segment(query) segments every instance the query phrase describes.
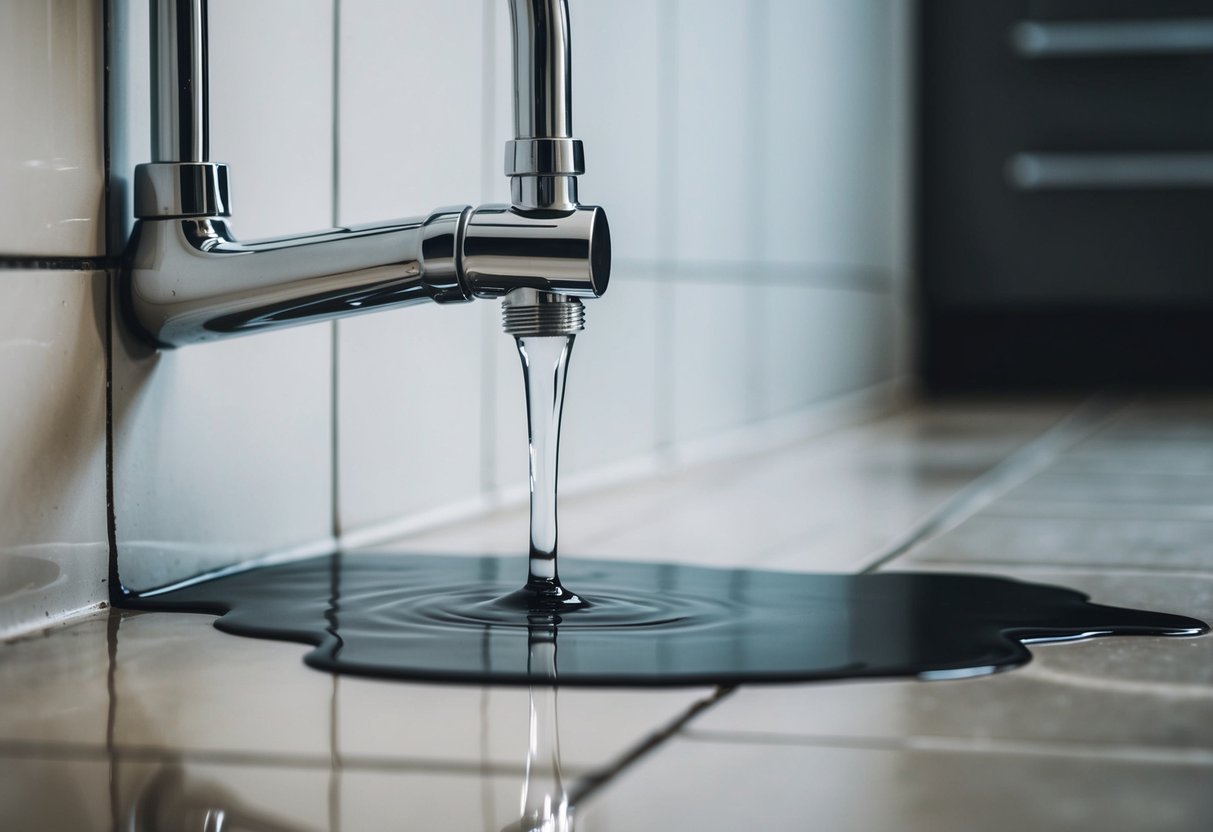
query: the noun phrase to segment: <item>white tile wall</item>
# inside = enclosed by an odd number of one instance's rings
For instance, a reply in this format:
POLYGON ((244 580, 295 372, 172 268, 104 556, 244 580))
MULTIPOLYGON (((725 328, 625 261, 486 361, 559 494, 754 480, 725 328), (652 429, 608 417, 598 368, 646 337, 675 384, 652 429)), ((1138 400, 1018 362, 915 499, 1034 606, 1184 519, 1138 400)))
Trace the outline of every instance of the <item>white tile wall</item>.
POLYGON ((358 223, 425 214, 442 205, 477 203, 481 198, 484 121, 483 65, 486 43, 483 0, 440 2, 421 0, 342 0, 340 7, 340 149, 339 218, 342 223, 358 223))
POLYGON ((93 0, 61 0, 57 2, 7 2, 0 6, 0 199, 0 255, 96 257, 104 252, 103 179, 101 5, 93 0))
POLYGON ((210 28, 211 159, 229 165, 235 230, 243 238, 254 238, 324 229, 332 226, 333 21, 331 0, 215 0, 209 3, 210 28))
POLYGON ((899 9, 904 3, 879 0, 839 3, 828 0, 769 0, 766 59, 773 84, 758 156, 763 167, 779 173, 768 178, 768 206, 762 227, 767 258, 778 261, 873 265, 895 270, 894 249, 902 230, 894 221, 894 210, 902 200, 902 149, 907 140, 903 114, 898 106, 906 73, 899 9))
MULTIPOLYGON (((346 224, 425 214, 442 205, 480 203, 483 197, 486 120, 485 65, 491 31, 486 28, 487 5, 479 0, 439 3, 422 0, 351 0, 340 5, 340 139, 339 220, 346 224)), ((482 309, 469 305, 407 309, 338 323, 338 454, 340 525, 351 532, 475 499, 481 495, 482 381, 482 309)))
MULTIPOLYGON (((155 353, 141 346, 118 320, 114 345, 114 498, 121 579, 129 589, 156 586, 235 562, 302 547, 322 547, 332 532, 332 325, 321 325, 224 343, 155 353)), ((236 233, 249 237, 310 230, 332 224, 332 4, 326 0, 258 0, 239 2, 211 2, 211 157, 230 164, 236 233)), ((131 111, 127 131, 131 144, 141 144, 148 130, 148 113, 131 111)), ((132 55, 146 48, 146 32, 132 27, 125 45, 132 55)))
POLYGON ((844 285, 834 288, 777 284, 760 287, 763 326, 759 330, 761 385, 760 416, 775 417, 879 383, 893 376, 892 358, 896 348, 892 299, 888 291, 858 291, 844 285))
POLYGON ((108 547, 105 502, 105 274, 88 272, 0 271, 0 432, 0 637, 107 598, 108 547))
MULTIPOLYGON (((905 3, 766 0, 743 7, 722 2, 572 1, 576 131, 588 144, 582 198, 609 207, 618 266, 610 295, 588 305, 588 326, 574 350, 565 425, 564 475, 581 476, 798 409, 894 375, 902 365, 904 317, 898 286, 905 271, 905 3)), ((357 533, 466 504, 525 483, 524 422, 518 361, 490 303, 466 307, 415 309, 157 355, 135 344, 119 321, 114 342, 114 497, 121 566, 130 586, 157 584, 240 559, 325 543, 334 526, 357 533)), ((500 200, 509 193, 501 169, 502 143, 512 134, 509 19, 500 1, 217 0, 211 3, 212 156, 231 165, 236 232, 252 237, 423 213, 446 203, 500 200)), ((6 108, 35 113, 0 125, 0 171, 4 171, 0 255, 93 256, 101 253, 100 13, 93 3, 6 5, 0 33, 6 108)), ((112 155, 114 192, 122 194, 133 165, 148 158, 146 2, 118 0, 112 155)))
MULTIPOLYGON (((890 378, 901 342, 895 286, 904 271, 901 252, 905 118, 900 107, 904 70, 902 3, 829 4, 769 0, 756 4, 570 0, 574 52, 575 133, 586 141, 588 174, 581 180, 582 199, 607 205, 612 217, 617 276, 607 297, 587 304, 588 327, 573 349, 561 470, 566 479, 652 456, 661 449, 785 414, 890 378), (780 263, 780 280, 761 279, 764 263, 780 263)), ((502 492, 521 494, 526 480, 525 422, 520 373, 512 342, 499 333, 496 309, 406 309, 338 324, 338 503, 341 529, 361 540, 376 530, 502 492)), ((504 4, 491 0, 448 3, 351 0, 340 7, 338 220, 368 222, 459 201, 502 200, 508 193, 501 169, 502 143, 512 135, 510 23, 504 4)))
POLYGON ((770 177, 784 175, 762 161, 754 142, 761 135, 754 122, 768 104, 772 94, 761 86, 759 43, 754 33, 757 6, 719 0, 676 1, 676 23, 671 48, 676 80, 676 101, 661 103, 674 109, 677 143, 674 148, 675 232, 671 253, 682 261, 745 261, 759 250, 753 235, 758 223, 757 188, 770 177))
POLYGON ((451 307, 433 306, 400 310, 339 323, 338 356, 338 462, 340 522, 342 530, 353 531, 475 499, 481 492, 481 427, 482 399, 480 339, 482 323, 478 308, 463 304, 451 307))
MULTIPOLYGON (((661 175, 658 167, 662 148, 658 135, 661 115, 657 80, 660 70, 659 29, 659 4, 649 0, 617 0, 607 3, 590 0, 570 0, 570 16, 574 63, 574 128, 586 147, 587 171, 579 183, 582 200, 610 208, 613 254, 617 261, 653 261, 663 254, 658 235, 661 175)), ((500 125, 508 131, 512 121, 500 125)))
POLYGON ((763 370, 752 361, 754 332, 751 328, 750 305, 751 293, 760 289, 740 282, 680 282, 674 287, 672 304, 666 324, 670 327, 673 442, 677 444, 702 438, 706 435, 738 427, 753 417, 755 404, 748 395, 752 389, 752 377, 763 370))

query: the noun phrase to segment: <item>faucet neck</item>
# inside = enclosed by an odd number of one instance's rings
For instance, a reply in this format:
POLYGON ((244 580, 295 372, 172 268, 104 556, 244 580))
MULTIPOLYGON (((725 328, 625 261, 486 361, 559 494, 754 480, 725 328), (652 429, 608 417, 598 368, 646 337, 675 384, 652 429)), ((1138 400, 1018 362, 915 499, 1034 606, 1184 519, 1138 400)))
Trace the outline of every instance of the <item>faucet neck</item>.
POLYGON ((513 37, 515 90, 514 100, 515 138, 572 138, 570 35, 567 0, 510 0, 513 37))
POLYGON ((519 209, 572 210, 578 205, 577 176, 585 172, 583 144, 572 135, 571 76, 571 49, 567 0, 510 0, 514 53, 514 95, 515 139, 506 145, 505 173, 511 178, 512 204, 519 209))

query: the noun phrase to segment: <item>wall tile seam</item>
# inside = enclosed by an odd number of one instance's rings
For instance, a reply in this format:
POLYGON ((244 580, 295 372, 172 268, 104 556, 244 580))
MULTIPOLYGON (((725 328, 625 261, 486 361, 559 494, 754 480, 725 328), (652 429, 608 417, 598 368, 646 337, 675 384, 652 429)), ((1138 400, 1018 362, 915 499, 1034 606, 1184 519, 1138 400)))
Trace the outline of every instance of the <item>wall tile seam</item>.
MULTIPOLYGON (((491 502, 501 489, 497 479, 497 454, 496 431, 498 395, 496 365, 497 346, 492 342, 499 329, 496 316, 482 313, 479 353, 480 366, 480 406, 479 435, 480 445, 478 481, 479 500, 491 502)), ((496 125, 495 79, 497 56, 497 35, 500 22, 496 9, 499 0, 483 0, 481 36, 482 40, 481 102, 481 201, 492 201, 493 183, 504 170, 496 166, 494 148, 498 140, 496 125)))
POLYGON ((877 295, 890 295, 899 293, 899 281, 891 275, 879 280, 859 280, 854 277, 827 279, 808 275, 803 278, 754 275, 746 277, 720 276, 702 276, 690 274, 678 275, 671 274, 651 281, 666 286, 681 285, 780 288, 852 292, 877 295))
POLYGON ((0 254, 0 272, 7 271, 87 272, 107 271, 121 266, 121 257, 68 257, 52 255, 42 256, 18 255, 8 255, 0 254))
MULTIPOLYGON (((339 545, 342 533, 342 497, 340 480, 341 466, 340 419, 340 348, 341 328, 338 320, 328 322, 330 367, 329 378, 329 417, 330 533, 335 545, 339 545)), ((335 228, 340 226, 341 159, 341 32, 342 0, 332 0, 331 4, 330 95, 330 223, 335 228)))
MULTIPOLYGON (((679 0, 659 4, 656 14, 657 75, 656 82, 658 114, 654 140, 657 144, 657 245, 663 260, 669 261, 677 250, 680 200, 675 197, 679 185, 678 156, 677 148, 680 140, 677 102, 678 94, 678 36, 679 0)), ((657 329, 655 341, 658 358, 655 369, 657 390, 652 412, 658 456, 673 449, 677 432, 674 417, 676 407, 674 389, 677 373, 673 363, 673 283, 663 282, 658 283, 655 300, 660 313, 654 318, 657 329)))

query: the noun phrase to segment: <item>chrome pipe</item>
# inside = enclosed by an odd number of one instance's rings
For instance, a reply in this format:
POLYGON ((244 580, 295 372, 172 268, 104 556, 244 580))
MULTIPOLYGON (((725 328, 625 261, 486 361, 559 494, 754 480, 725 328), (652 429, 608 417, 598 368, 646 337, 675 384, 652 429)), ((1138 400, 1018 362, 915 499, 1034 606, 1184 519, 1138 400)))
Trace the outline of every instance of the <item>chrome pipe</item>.
POLYGON ((577 176, 584 173, 583 144, 572 135, 571 46, 567 0, 510 0, 513 41, 515 139, 506 145, 506 174, 511 177, 511 198, 514 206, 526 210, 570 210, 578 205, 577 176))
POLYGON ((457 208, 432 214, 429 218, 250 242, 238 242, 224 218, 173 219, 139 223, 133 242, 129 284, 123 300, 142 330, 160 346, 177 346, 355 314, 428 301, 457 302, 471 299, 459 282, 456 266, 458 232, 471 208, 457 208))
POLYGON ((514 55, 515 94, 514 98, 515 138, 572 138, 571 57, 567 0, 510 0, 514 55))
POLYGON ((513 179, 513 204, 441 209, 426 217, 243 243, 230 227, 231 205, 227 167, 209 160, 207 109, 207 0, 153 0, 152 32, 155 42, 153 141, 156 161, 136 168, 134 186, 136 222, 119 288, 121 302, 134 327, 159 346, 170 347, 423 302, 464 302, 478 297, 507 299, 506 329, 540 334, 563 334, 580 329, 583 316, 578 298, 598 297, 607 289, 611 262, 609 229, 603 209, 577 203, 576 176, 585 171, 581 143, 571 137, 568 13, 566 0, 511 0, 515 33, 515 99, 520 135, 507 146, 507 172, 513 179))
POLYGON ((610 240, 603 210, 588 205, 562 216, 530 217, 501 204, 472 209, 469 205, 440 209, 427 217, 249 242, 238 241, 224 217, 145 219, 136 225, 121 295, 124 309, 147 338, 162 347, 173 347, 425 302, 454 303, 480 298, 532 297, 536 294, 572 298, 599 297, 607 288, 610 265, 610 240))
POLYGON ((209 119, 207 0, 157 0, 151 8, 154 49, 152 64, 152 154, 155 162, 209 162, 209 119))

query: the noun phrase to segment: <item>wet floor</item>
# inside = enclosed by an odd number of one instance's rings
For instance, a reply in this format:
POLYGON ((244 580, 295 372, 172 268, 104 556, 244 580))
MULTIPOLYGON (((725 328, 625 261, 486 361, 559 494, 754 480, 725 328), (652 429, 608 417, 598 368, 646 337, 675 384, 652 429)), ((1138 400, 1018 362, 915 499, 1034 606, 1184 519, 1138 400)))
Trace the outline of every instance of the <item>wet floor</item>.
MULTIPOLYGON (((521 815, 533 728, 559 742, 562 788, 579 830, 742 829, 759 817, 779 828, 1200 830, 1213 824, 1213 639, 1110 639, 1033 647, 1034 661, 1019 670, 986 678, 939 682, 887 681, 659 691, 564 689, 554 703, 533 700, 526 688, 393 683, 325 675, 303 667, 306 646, 236 638, 214 631, 210 616, 123 613, 93 618, 0 648, 0 828, 107 830, 117 828, 186 829, 207 811, 224 810, 234 828, 337 830, 436 828, 502 830, 521 815)), ((921 409, 743 461, 723 462, 568 501, 562 517, 563 549, 586 556, 803 571, 919 570, 992 574, 1075 587, 1102 603, 1158 609, 1213 619, 1213 403, 1135 403, 1111 409, 1009 404, 921 409)), ((394 550, 505 555, 527 533, 525 509, 391 543, 394 550)), ((531 754, 532 792, 550 777, 531 754)))

